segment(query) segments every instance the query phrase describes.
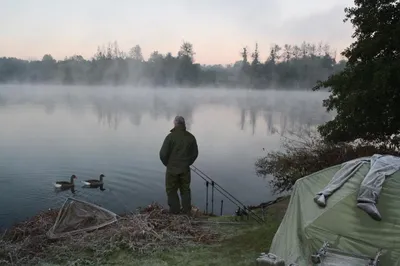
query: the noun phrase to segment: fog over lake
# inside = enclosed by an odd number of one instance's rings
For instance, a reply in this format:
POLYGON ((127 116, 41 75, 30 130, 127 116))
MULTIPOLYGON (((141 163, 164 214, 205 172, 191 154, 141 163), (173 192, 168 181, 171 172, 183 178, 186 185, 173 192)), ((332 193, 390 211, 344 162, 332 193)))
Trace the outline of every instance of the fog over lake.
MULTIPOLYGON (((195 165, 241 201, 248 205, 255 204, 273 199, 267 180, 257 176, 254 167, 255 160, 270 150, 279 149, 281 137, 305 128, 310 128, 331 119, 334 114, 326 113, 321 101, 329 95, 325 92, 270 90, 260 91, 217 89, 177 89, 173 88, 153 89, 146 88, 34 86, 9 85, 0 87, 0 227, 5 227, 43 210, 60 207, 66 197, 74 197, 96 203, 118 213, 137 208, 155 201, 166 205, 164 182, 165 168, 159 160, 159 150, 164 139, 173 125, 173 119, 177 114, 185 117, 188 129, 196 136, 199 147, 199 156, 195 165), (71 191, 55 192, 52 182, 68 179, 73 173, 78 177, 74 195, 71 191), (81 180, 97 178, 101 172, 105 175, 105 190, 82 188, 81 180)), ((204 181, 192 173, 192 194, 193 204, 204 210, 206 192, 204 181)), ((224 200, 224 213, 234 213, 235 207, 224 200)), ((214 210, 219 210, 221 196, 216 192, 214 210)))

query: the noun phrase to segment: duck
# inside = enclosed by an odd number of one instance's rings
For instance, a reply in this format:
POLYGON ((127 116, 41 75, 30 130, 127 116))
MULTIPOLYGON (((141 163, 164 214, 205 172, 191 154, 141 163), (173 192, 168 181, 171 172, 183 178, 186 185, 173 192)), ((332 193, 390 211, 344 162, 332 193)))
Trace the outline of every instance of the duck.
POLYGON ((105 176, 104 174, 100 174, 99 179, 99 180, 94 179, 86 180, 82 181, 83 184, 87 186, 98 186, 103 185, 103 179, 105 176))
POLYGON ((55 187, 58 188, 66 189, 69 188, 73 188, 74 186, 74 179, 78 178, 74 175, 73 174, 70 178, 70 182, 66 181, 56 181, 54 184, 55 187))

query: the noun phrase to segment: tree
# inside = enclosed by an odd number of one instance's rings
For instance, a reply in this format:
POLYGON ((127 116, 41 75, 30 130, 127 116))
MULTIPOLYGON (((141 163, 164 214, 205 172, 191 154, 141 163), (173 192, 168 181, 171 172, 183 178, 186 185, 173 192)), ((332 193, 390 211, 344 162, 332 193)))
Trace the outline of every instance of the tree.
POLYGON ((54 58, 49 54, 45 54, 42 59, 42 61, 48 63, 52 64, 56 63, 56 59, 55 61, 54 58))
POLYGON ((254 53, 251 54, 253 60, 252 60, 250 69, 251 73, 251 82, 252 86, 256 88, 260 88, 262 86, 261 81, 261 65, 259 59, 260 56, 258 47, 258 43, 256 43, 254 53))
POLYGON ((165 82, 165 73, 163 63, 164 58, 162 54, 161 54, 157 51, 155 51, 150 55, 147 66, 148 67, 147 71, 150 75, 150 79, 152 79, 153 83, 153 85, 158 86, 162 86, 165 82))
POLYGON ((329 97, 323 104, 329 111, 336 109, 337 113, 336 117, 332 120, 319 127, 319 131, 326 140, 334 142, 345 141, 351 141, 359 138, 371 141, 388 141, 393 134, 400 134, 400 110, 398 106, 400 99, 400 2, 393 0, 355 0, 355 6, 345 9, 346 16, 344 21, 350 20, 355 30, 352 37, 356 39, 342 54, 348 61, 344 69, 338 73, 330 76, 327 80, 321 82, 313 89, 328 88, 331 93, 329 97))
POLYGON ((195 53, 193 49, 193 45, 191 43, 187 42, 183 42, 178 53, 178 57, 182 57, 190 59, 190 60, 193 64, 194 60, 194 57, 195 53))
POLYGON ((137 46, 132 47, 129 52, 129 57, 133 59, 138 61, 143 62, 144 60, 141 47, 139 45, 135 45, 137 46))
POLYGON ((247 47, 243 47, 242 50, 241 54, 240 52, 242 58, 240 66, 239 77, 239 83, 246 86, 248 85, 250 81, 249 82, 250 69, 250 65, 248 61, 248 51, 247 47))
POLYGON ((153 51, 150 55, 148 62, 153 63, 160 63, 163 59, 163 55, 161 54, 157 51, 153 51))
POLYGON ((253 66, 258 65, 260 63, 259 58, 258 42, 257 44, 256 42, 255 49, 255 50, 253 54, 252 55, 253 60, 252 63, 253 66))
POLYGON ((178 53, 179 64, 176 73, 176 78, 178 83, 184 85, 188 85, 192 86, 196 84, 199 74, 199 66, 194 63, 194 57, 195 53, 192 44, 188 42, 183 42, 178 53))
POLYGON ((143 85, 174 86, 180 85, 185 87, 206 86, 248 87, 255 88, 287 88, 291 87, 306 88, 313 87, 318 80, 324 80, 330 75, 341 70, 346 64, 342 61, 337 64, 332 55, 329 48, 324 50, 324 46, 319 46, 317 52, 313 58, 309 55, 312 44, 304 43, 306 56, 302 56, 302 52, 298 45, 273 45, 269 59, 264 63, 257 44, 254 53, 250 53, 247 47, 242 49, 240 60, 233 64, 223 65, 200 65, 194 63, 194 54, 193 45, 187 42, 182 44, 176 57, 169 52, 165 56, 157 52, 151 55, 148 60, 144 60, 141 47, 137 45, 129 50, 128 57, 120 48, 116 41, 98 47, 97 51, 91 59, 87 60, 79 55, 68 56, 63 60, 55 60, 50 54, 43 56, 42 60, 35 60, 31 61, 12 58, 0 58, 0 83, 16 82, 61 83, 81 85, 92 84, 105 84, 143 86, 143 85), (321 51, 327 51, 324 56, 321 51))
POLYGON ((248 52, 247 47, 244 47, 241 53, 242 58, 241 65, 241 71, 244 75, 248 75, 249 73, 250 63, 249 65, 248 58, 248 52))
POLYGON ((63 84, 65 84, 70 85, 74 83, 74 78, 73 80, 72 72, 70 66, 66 66, 64 72, 65 72, 64 75, 65 73, 63 80, 63 84))
POLYGON ((42 59, 40 73, 41 71, 40 78, 41 80, 45 82, 48 82, 54 79, 55 74, 57 65, 55 64, 57 63, 55 59, 49 54, 45 54, 42 59))
POLYGON ((97 48, 97 52, 96 53, 93 57, 94 60, 102 60, 106 58, 106 54, 104 46, 102 47, 98 46, 97 48))
POLYGON ((291 58, 293 54, 292 48, 291 45, 287 44, 285 44, 284 47, 284 51, 283 56, 285 61, 288 62, 291 58))
POLYGON ((278 45, 274 44, 271 48, 270 51, 270 55, 268 59, 270 61, 274 64, 276 64, 278 60, 279 62, 280 56, 279 52, 281 51, 281 47, 278 45))
POLYGON ((244 47, 241 54, 242 58, 242 60, 243 64, 247 64, 248 62, 248 52, 247 47, 244 47))

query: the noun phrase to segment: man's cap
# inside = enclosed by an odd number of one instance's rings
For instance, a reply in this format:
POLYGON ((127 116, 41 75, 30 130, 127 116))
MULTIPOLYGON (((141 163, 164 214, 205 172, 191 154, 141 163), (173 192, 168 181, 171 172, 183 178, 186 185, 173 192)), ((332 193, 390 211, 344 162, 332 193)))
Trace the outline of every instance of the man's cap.
POLYGON ((174 123, 178 125, 185 125, 185 119, 181 116, 176 116, 174 120, 174 123))

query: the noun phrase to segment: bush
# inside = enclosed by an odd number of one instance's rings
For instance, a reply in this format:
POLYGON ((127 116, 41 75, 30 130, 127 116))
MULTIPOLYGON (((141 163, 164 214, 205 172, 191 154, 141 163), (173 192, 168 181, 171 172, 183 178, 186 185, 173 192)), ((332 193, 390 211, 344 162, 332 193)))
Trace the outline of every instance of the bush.
POLYGON ((358 141, 351 143, 344 143, 334 144, 326 142, 316 132, 307 132, 297 136, 295 140, 283 136, 283 150, 279 151, 271 151, 264 157, 257 160, 255 164, 257 175, 265 177, 271 177, 270 185, 272 186, 274 194, 290 191, 295 182, 300 178, 308 175, 328 167, 340 164, 347 161, 361 157, 368 156, 375 154, 381 154, 400 155, 400 152, 393 145, 389 145, 384 143, 374 144, 363 141, 358 141))

